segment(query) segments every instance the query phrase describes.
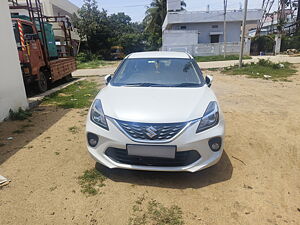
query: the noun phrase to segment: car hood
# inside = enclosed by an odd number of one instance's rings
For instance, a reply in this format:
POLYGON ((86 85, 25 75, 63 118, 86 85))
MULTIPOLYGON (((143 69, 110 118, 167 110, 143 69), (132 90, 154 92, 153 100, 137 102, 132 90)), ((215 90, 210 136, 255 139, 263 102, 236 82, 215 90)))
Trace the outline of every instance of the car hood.
POLYGON ((119 120, 136 122, 159 123, 185 122, 202 117, 210 101, 216 101, 215 96, 211 89, 204 85, 203 87, 195 88, 153 87, 117 87, 109 85, 100 91, 96 98, 101 100, 105 115, 119 120))

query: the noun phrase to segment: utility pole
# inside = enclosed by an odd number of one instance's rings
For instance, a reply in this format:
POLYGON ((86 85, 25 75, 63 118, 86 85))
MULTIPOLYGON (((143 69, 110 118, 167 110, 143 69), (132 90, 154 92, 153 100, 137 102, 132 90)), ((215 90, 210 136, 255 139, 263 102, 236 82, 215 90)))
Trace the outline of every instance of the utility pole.
POLYGON ((226 58, 227 44, 227 34, 226 25, 226 21, 227 5, 227 0, 224 0, 224 58, 226 58))
POLYGON ((300 0, 298 0, 297 13, 296 22, 297 20, 296 24, 297 23, 296 27, 296 31, 297 33, 300 29, 300 0))
POLYGON ((242 65, 243 53, 244 49, 245 29, 246 24, 247 12, 248 0, 245 0, 244 3, 244 15, 242 27, 241 45, 240 51, 239 62, 239 66, 241 69, 242 65))

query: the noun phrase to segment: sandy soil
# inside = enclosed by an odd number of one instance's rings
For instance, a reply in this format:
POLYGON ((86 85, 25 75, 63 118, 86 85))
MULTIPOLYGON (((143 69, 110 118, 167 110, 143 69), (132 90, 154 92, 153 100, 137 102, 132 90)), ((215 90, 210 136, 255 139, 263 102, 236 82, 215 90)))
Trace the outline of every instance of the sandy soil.
POLYGON ((139 197, 144 196, 146 200, 154 199, 166 206, 177 205, 182 209, 185 224, 191 225, 266 224, 271 225, 290 224, 295 225, 300 224, 300 78, 300 72, 291 78, 292 82, 275 82, 257 79, 250 79, 243 76, 230 76, 206 71, 215 76, 213 87, 221 103, 227 125, 226 129, 225 152, 219 164, 213 167, 197 173, 161 173, 102 169, 102 173, 107 177, 99 194, 89 197, 81 193, 77 178, 84 170, 93 168, 95 164, 86 152, 84 132, 85 109, 66 110, 53 107, 40 107, 36 108, 30 121, 0 123, 0 142, 6 144, 0 148, 0 174, 13 180, 10 184, 0 189, 0 224, 82 224, 121 225, 128 224, 129 219, 133 214, 132 206, 139 197), (13 131, 20 129, 23 125, 27 126, 24 133, 14 134, 13 131), (68 130, 73 126, 79 127, 79 133, 73 133, 68 130), (12 136, 14 140, 6 140, 12 136))

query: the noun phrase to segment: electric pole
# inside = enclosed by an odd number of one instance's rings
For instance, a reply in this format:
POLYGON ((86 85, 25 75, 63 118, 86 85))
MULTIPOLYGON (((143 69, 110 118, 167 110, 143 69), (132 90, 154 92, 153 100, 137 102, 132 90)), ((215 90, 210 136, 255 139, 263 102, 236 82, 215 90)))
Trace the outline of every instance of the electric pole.
POLYGON ((296 21, 297 24, 296 27, 296 31, 297 33, 300 29, 300 0, 298 0, 298 3, 297 8, 298 6, 297 11, 297 15, 296 19, 297 23, 296 21))
POLYGON ((245 0, 244 3, 244 15, 242 27, 241 45, 240 51, 239 62, 239 66, 241 69, 242 65, 243 53, 244 49, 245 29, 246 24, 247 12, 248 0, 245 0))
POLYGON ((227 42, 227 38, 226 25, 226 21, 227 5, 227 0, 224 0, 224 58, 226 58, 227 42))

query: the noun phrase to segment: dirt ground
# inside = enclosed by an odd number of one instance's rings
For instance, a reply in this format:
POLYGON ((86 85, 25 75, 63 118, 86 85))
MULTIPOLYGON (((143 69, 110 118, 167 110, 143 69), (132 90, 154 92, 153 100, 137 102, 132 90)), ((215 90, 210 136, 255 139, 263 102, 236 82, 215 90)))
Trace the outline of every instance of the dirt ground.
MULTIPOLYGON (((6 144, 0 147, 0 174, 13 180, 10 184, 0 189, 0 224, 75 224, 126 225, 134 213, 133 206, 139 198, 143 197, 146 201, 155 200, 167 207, 175 205, 181 208, 185 225, 228 225, 240 224, 263 225, 300 224, 300 82, 300 72, 291 78, 292 82, 275 82, 258 79, 250 79, 243 76, 233 76, 223 75, 219 72, 204 71, 215 76, 213 87, 220 102, 225 116, 226 125, 225 151, 221 160, 216 166, 193 174, 187 173, 164 173, 101 169, 101 171, 107 178, 99 194, 89 197, 82 193, 77 179, 86 170, 94 167, 95 163, 88 155, 85 144, 84 126, 86 117, 86 109, 63 109, 52 107, 35 107, 31 121, 14 121, 0 123, 0 142, 6 144), (26 131, 18 134, 12 132, 21 128, 26 131), (69 127, 78 127, 75 132, 71 132, 69 127), (6 139, 13 136, 13 140, 6 139)), ((104 78, 87 78, 101 80, 104 78)))

